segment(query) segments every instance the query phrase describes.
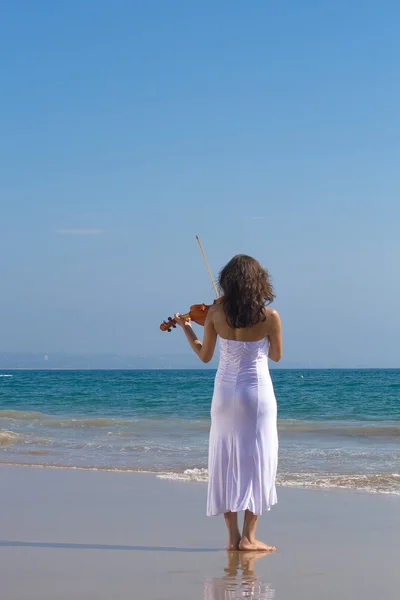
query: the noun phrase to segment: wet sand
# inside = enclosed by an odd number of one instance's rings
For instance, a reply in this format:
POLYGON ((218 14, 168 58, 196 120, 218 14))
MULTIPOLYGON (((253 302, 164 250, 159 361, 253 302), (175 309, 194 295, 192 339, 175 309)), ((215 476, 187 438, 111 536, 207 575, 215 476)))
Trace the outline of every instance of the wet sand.
POLYGON ((400 597, 399 541, 400 537, 400 498, 342 491, 326 491, 283 488, 278 490, 279 504, 260 519, 259 538, 278 547, 276 553, 258 558, 248 553, 228 553, 223 549, 226 542, 223 517, 206 518, 205 513, 206 484, 182 483, 158 479, 150 474, 115 473, 0 466, 0 600, 197 600, 232 600, 238 598, 289 600, 377 599, 396 600, 400 597))

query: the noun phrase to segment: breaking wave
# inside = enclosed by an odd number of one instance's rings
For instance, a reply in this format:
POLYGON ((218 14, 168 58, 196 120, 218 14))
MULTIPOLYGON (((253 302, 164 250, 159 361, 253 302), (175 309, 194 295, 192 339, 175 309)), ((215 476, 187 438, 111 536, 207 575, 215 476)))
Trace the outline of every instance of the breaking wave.
POLYGON ((18 434, 11 431, 2 430, 1 432, 0 430, 0 446, 6 446, 11 445, 17 443, 21 440, 22 436, 18 434))
MULTIPOLYGON (((44 427, 57 429, 108 428, 119 427, 132 429, 137 428, 150 427, 159 431, 167 431, 174 428, 194 430, 208 432, 209 428, 209 419, 182 419, 174 417, 155 418, 98 416, 94 417, 86 416, 64 417, 52 416, 39 412, 16 410, 0 410, 0 419, 6 419, 33 422, 37 422, 44 427)), ((282 419, 278 421, 278 430, 284 434, 312 434, 354 437, 366 437, 371 436, 375 437, 400 438, 400 422, 393 421, 385 423, 379 422, 355 423, 340 421, 305 421, 290 419, 282 419)))
POLYGON ((4 419, 27 420, 35 420, 43 418, 46 418, 46 415, 40 412, 27 411, 13 410, 0 410, 0 419, 4 419))
MULTIPOLYGON (((332 474, 310 473, 286 473, 278 476, 277 481, 277 486, 290 487, 317 488, 334 488, 377 493, 400 495, 400 473, 381 473, 365 475, 355 474, 332 474)), ((196 469, 187 469, 182 473, 168 472, 156 474, 158 478, 189 482, 191 481, 208 482, 208 474, 207 469, 196 469)))

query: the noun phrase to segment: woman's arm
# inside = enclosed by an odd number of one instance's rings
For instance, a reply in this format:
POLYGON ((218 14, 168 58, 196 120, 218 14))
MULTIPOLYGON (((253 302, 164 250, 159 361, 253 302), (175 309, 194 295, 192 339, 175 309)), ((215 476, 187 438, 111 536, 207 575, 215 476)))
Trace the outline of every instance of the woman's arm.
POLYGON ((191 346, 202 362, 206 363, 210 362, 213 356, 215 348, 217 335, 214 326, 211 309, 209 309, 204 326, 204 332, 203 343, 200 342, 193 330, 189 320, 182 319, 178 313, 174 315, 175 320, 182 328, 191 346))
POLYGON ((270 359, 278 363, 282 357, 282 332, 281 321, 278 312, 274 310, 268 309, 267 316, 268 328, 269 350, 268 355, 270 359))

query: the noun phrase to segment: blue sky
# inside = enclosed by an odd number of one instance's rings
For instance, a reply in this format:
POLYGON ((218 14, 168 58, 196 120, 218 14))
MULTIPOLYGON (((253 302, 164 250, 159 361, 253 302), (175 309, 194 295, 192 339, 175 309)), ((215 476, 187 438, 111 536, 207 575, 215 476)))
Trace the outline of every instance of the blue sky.
POLYGON ((398 31, 400 8, 397 2, 343 1, 226 2, 65 0, 4 1, 0 21, 0 60, 2 89, 0 100, 0 263, 2 277, 0 350, 51 352, 114 352, 128 354, 180 354, 187 349, 182 333, 160 334, 158 322, 175 311, 184 312, 191 303, 213 302, 212 288, 194 238, 199 234, 214 274, 234 253, 250 253, 271 270, 277 293, 276 307, 283 319, 285 364, 312 366, 398 366, 400 330, 399 302, 400 216, 400 42, 398 31))

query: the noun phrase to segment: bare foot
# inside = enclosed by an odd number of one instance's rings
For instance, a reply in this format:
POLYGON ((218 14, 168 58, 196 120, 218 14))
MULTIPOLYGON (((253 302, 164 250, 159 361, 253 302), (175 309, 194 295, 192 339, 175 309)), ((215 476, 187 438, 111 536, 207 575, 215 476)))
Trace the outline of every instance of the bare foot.
POLYGON ((244 551, 252 551, 271 552, 275 551, 276 547, 267 545, 260 541, 256 540, 250 542, 247 537, 243 536, 240 540, 238 547, 239 550, 244 551))
POLYGON ((237 538, 233 540, 229 540, 229 542, 225 549, 228 551, 235 551, 239 550, 239 546, 241 539, 239 535, 237 538))

